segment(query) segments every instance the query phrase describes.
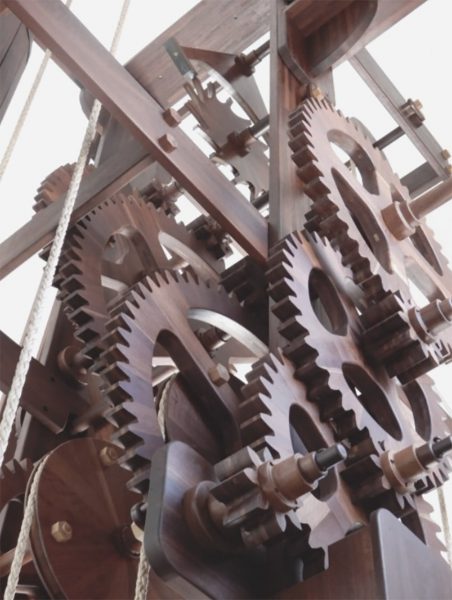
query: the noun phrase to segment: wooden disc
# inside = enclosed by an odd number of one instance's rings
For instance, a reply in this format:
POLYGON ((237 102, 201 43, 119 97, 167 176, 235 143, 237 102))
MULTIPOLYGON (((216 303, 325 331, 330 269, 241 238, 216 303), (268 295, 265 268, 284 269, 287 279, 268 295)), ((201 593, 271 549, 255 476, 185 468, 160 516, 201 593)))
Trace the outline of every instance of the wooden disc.
POLYGON ((133 598, 137 572, 138 560, 130 555, 125 544, 121 542, 121 530, 131 524, 130 509, 140 498, 127 489, 128 472, 116 464, 105 466, 100 457, 101 450, 109 446, 118 450, 112 445, 97 439, 84 438, 70 441, 61 445, 50 454, 39 481, 35 512, 31 535, 33 557, 47 590, 52 597, 76 599, 99 598, 120 599, 133 598), (52 525, 58 522, 68 522, 72 530, 72 538, 63 542, 56 541, 52 534, 52 525))

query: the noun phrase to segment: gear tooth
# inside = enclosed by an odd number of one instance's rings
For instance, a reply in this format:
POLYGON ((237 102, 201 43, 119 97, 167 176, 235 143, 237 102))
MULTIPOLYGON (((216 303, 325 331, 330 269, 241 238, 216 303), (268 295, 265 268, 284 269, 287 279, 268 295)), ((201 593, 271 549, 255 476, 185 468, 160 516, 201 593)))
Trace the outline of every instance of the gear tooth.
POLYGON ((248 383, 243 386, 241 390, 243 396, 246 398, 262 393, 268 395, 268 391, 264 384, 264 377, 268 379, 268 375, 265 371, 261 372, 261 376, 258 376, 254 370, 246 377, 250 376, 248 383))
POLYGON ((241 423, 240 428, 246 444, 247 445, 251 444, 255 440, 259 439, 268 435, 275 434, 269 423, 270 419, 269 415, 263 413, 259 413, 241 423))
POLYGON ((270 268, 266 272, 266 276, 268 283, 275 284, 288 276, 287 268, 288 258, 287 254, 283 249, 276 254, 272 258, 270 262, 270 268))
POLYGON ((312 197, 316 198, 324 196, 328 196, 331 192, 327 185, 324 183, 322 178, 320 177, 305 182, 305 192, 312 197))
POLYGON ((300 180, 304 182, 313 180, 321 178, 322 173, 318 166, 312 161, 307 163, 296 170, 296 172, 300 180))
POLYGON ((290 318, 282 323, 278 328, 279 333, 286 339, 289 341, 289 342, 298 338, 304 338, 308 332, 306 328, 302 325, 301 320, 298 315, 290 318))
POLYGON ((296 318, 296 316, 301 314, 301 312, 297 305, 296 300, 292 291, 292 296, 287 296, 276 302, 272 306, 272 311, 285 326, 285 322, 291 319, 296 318))
MULTIPOLYGON (((303 147, 296 151, 292 155, 292 159, 298 167, 302 168, 310 164, 315 162, 316 160, 315 156, 311 148, 307 147, 303 147)), ((319 173, 320 175, 320 170, 319 173)))
POLYGON ((268 292, 270 296, 273 300, 278 301, 282 300, 288 296, 293 296, 294 294, 290 280, 286 278, 278 281, 273 284, 270 284, 268 288, 268 292))
MULTIPOLYGON (((129 370, 127 363, 122 362, 115 362, 104 369, 101 374, 109 383, 121 385, 120 382, 127 381, 127 383, 130 379, 128 374, 129 370)), ((104 356, 105 359, 108 359, 110 354, 111 350, 107 350, 104 356)))
POLYGON ((261 393, 257 393, 247 398, 240 404, 239 413, 241 422, 253 417, 253 416, 257 414, 264 413, 270 414, 270 410, 268 406, 268 397, 261 393))
POLYGON ((116 417, 116 413, 113 409, 111 415, 116 423, 120 426, 124 425, 124 420, 128 423, 134 420, 136 418, 128 412, 122 405, 127 401, 130 400, 130 395, 123 382, 117 382, 110 385, 105 389, 104 395, 109 398, 115 407, 119 405, 118 417, 116 417))
POLYGON ((306 342, 304 338, 300 339, 295 339, 289 343, 284 348, 284 354, 293 362, 297 365, 295 373, 297 375, 311 369, 318 355, 318 351, 310 347, 306 342))

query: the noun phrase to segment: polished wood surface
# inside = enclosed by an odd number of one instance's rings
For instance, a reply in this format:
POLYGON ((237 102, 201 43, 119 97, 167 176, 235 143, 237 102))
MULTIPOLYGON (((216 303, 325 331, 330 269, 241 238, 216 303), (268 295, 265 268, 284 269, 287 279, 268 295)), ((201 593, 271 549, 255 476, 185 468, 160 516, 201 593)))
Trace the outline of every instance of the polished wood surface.
POLYGON ((289 600, 384 600, 449 600, 452 596, 452 572, 441 556, 425 546, 414 534, 387 511, 381 510, 373 514, 370 526, 359 530, 333 545, 330 549, 330 565, 327 570, 281 593, 278 598, 289 600))
MULTIPOLYGON (((135 176, 152 163, 148 153, 137 142, 132 142, 124 147, 122 153, 114 155, 97 169, 87 175, 82 182, 80 188, 71 218, 71 223, 75 223, 98 204, 120 190, 135 176)), ((64 200, 65 193, 60 198, 44 209, 35 214, 32 219, 16 231, 0 245, 0 279, 6 276, 50 242, 55 234, 64 200)))
MULTIPOLYGON (((151 42, 124 66, 148 92, 163 106, 171 105, 182 97, 184 80, 175 67, 164 47, 164 42, 171 37, 175 37, 180 45, 238 55, 261 36, 267 33, 271 0, 202 0, 190 11, 183 16, 164 32, 151 42)), ((199 74, 201 78, 207 69, 200 65, 199 74)))
POLYGON ((260 261, 265 260, 267 253, 267 225, 260 215, 228 181, 181 130, 170 128, 164 120, 159 105, 89 32, 66 7, 56 0, 50 0, 45 3, 32 3, 22 0, 7 0, 7 5, 21 20, 27 24, 42 44, 49 48, 62 66, 85 85, 124 126, 128 127, 145 146, 153 157, 164 166, 199 204, 213 216, 251 256, 260 261))
MULTIPOLYGON (((24 389, 21 396, 20 405, 37 419, 41 423, 55 433, 59 433, 66 427, 69 415, 81 412, 86 405, 85 400, 69 387, 65 383, 62 377, 57 375, 36 360, 32 359, 24 389)), ((6 394, 9 390, 21 348, 5 334, 0 331, 0 390, 6 394)))
POLYGON ((9 11, 2 13, 0 6, 0 123, 7 109, 27 63, 31 46, 31 35, 24 25, 12 14, 9 11))

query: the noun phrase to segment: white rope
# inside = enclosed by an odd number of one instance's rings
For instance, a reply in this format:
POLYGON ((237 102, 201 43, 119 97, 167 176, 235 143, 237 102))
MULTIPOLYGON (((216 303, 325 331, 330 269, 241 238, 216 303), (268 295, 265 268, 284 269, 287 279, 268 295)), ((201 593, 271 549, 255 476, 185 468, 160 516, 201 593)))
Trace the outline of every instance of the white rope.
POLYGON ((33 480, 31 484, 27 500, 24 511, 24 515, 8 579, 7 585, 5 591, 4 600, 14 600, 20 573, 26 552, 28 548, 30 530, 32 524, 39 481, 44 467, 47 460, 47 455, 41 462, 35 471, 33 480))
MULTIPOLYGON (((6 401, 2 420, 0 424, 0 467, 3 463, 5 453, 31 360, 39 342, 38 334, 43 316, 46 296, 52 284, 73 209, 89 153, 90 147, 96 131, 96 126, 101 107, 100 101, 95 100, 92 109, 83 141, 67 194, 64 202, 60 219, 51 248, 31 311, 28 326, 25 333, 23 345, 6 401)), ((112 41, 111 50, 112 54, 116 51, 128 9, 130 4, 130 0, 124 0, 117 27, 112 41)))
POLYGON ((144 542, 142 542, 139 559, 139 562, 137 575, 135 591, 134 600, 146 600, 147 598, 148 586, 150 567, 145 554, 144 546, 144 542))
MULTIPOLYGON (((50 58, 52 54, 50 50, 46 50, 45 54, 24 104, 20 113, 7 147, 0 163, 0 181, 1 181, 8 165, 21 132, 29 113, 33 101, 40 84, 50 58)), ((66 0, 65 4, 69 9, 73 0, 66 0)))
POLYGON ((450 565, 452 568, 452 539, 448 513, 444 490, 443 487, 438 487, 437 492, 442 522, 446 548, 447 552, 447 558, 450 565))

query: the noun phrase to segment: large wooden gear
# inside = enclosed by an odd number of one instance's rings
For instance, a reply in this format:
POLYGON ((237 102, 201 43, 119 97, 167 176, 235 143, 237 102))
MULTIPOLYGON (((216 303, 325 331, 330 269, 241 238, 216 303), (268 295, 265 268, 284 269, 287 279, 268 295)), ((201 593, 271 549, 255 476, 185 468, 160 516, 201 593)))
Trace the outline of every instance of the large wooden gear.
MULTIPOLYGON (((404 101, 373 64, 364 46, 419 5, 423 0, 329 0, 321 3, 304 0, 230 0, 219 13, 216 0, 203 0, 123 67, 117 62, 58 0, 0 0, 0 21, 9 9, 82 87, 81 106, 89 114, 95 96, 104 105, 53 283, 58 293, 38 360, 33 362, 0 474, 0 586, 6 586, 24 513, 31 509, 32 525, 15 598, 134 599, 143 561, 149 564, 147 598, 446 598, 452 595, 452 582, 427 493, 441 488, 451 472, 452 420, 428 373, 452 360, 452 272, 424 217, 452 197, 450 164, 426 126, 418 102, 404 101), (400 127, 378 141, 358 119, 347 118, 336 108, 332 70, 345 59, 363 68, 400 127), (400 180, 382 149, 405 133, 427 158, 424 166, 400 180), (271 105, 269 116, 253 75, 255 66, 270 53, 271 105), (179 125, 190 114, 212 154, 203 153, 179 125), (43 458, 47 457, 33 497, 32 483, 43 458), (422 306, 412 297, 413 284, 426 299, 422 306)), ((2 277, 39 250, 45 262, 75 166, 66 163, 43 180, 34 199, 34 219, 0 246, 2 277)), ((8 392, 20 347, 3 334, 0 340, 8 357, 1 374, 2 392, 8 392)))

